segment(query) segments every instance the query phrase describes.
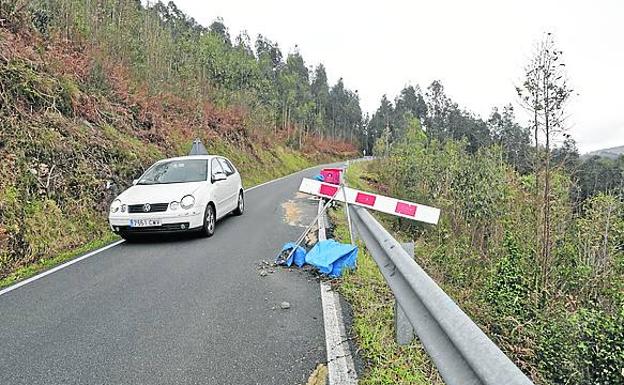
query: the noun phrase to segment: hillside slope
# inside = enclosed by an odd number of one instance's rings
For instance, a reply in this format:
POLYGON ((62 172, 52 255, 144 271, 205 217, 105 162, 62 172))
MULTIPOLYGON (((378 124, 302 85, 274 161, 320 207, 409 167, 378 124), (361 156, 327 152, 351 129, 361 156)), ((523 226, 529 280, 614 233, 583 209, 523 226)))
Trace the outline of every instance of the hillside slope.
POLYGON ((150 94, 137 82, 133 82, 124 66, 101 57, 95 48, 56 39, 45 38, 27 28, 0 28, 0 279, 21 267, 94 240, 110 237, 105 217, 111 199, 156 159, 187 153, 194 138, 200 137, 210 152, 228 156, 238 165, 248 186, 324 161, 347 156, 354 151, 354 146, 345 142, 322 141, 310 136, 303 140, 300 152, 287 147, 292 132, 284 129, 256 135, 250 114, 242 109, 218 107, 208 100, 185 98, 166 93, 150 94))
POLYGON ((593 151, 583 155, 582 158, 585 159, 595 156, 603 157, 611 159, 616 159, 623 155, 624 155, 624 146, 619 146, 593 151))

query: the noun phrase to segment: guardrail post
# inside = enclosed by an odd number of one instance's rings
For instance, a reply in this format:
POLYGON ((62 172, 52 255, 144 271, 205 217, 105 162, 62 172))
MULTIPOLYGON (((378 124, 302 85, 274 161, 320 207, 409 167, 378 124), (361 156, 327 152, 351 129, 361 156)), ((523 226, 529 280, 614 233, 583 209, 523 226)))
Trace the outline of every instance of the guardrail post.
MULTIPOLYGON (((415 333, 410 321, 402 308, 399 303, 395 298, 394 312, 395 316, 395 336, 396 342, 400 345, 407 345, 412 342, 415 336, 415 333)), ((414 242, 408 243, 401 243, 402 248, 413 258, 414 256, 414 242)))

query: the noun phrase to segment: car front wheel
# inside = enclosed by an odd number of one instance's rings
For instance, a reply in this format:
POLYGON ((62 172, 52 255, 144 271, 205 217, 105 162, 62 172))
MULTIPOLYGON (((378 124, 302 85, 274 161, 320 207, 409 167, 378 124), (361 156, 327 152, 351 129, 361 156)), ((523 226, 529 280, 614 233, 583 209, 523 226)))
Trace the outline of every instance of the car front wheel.
POLYGON ((207 237, 211 237, 215 232, 216 220, 216 214, 213 205, 209 204, 206 208, 205 212, 204 221, 202 229, 202 235, 207 237))
POLYGON ((238 204, 236 209, 234 210, 234 214, 238 216, 242 215, 244 211, 244 196, 242 191, 240 192, 239 193, 238 200, 238 204))

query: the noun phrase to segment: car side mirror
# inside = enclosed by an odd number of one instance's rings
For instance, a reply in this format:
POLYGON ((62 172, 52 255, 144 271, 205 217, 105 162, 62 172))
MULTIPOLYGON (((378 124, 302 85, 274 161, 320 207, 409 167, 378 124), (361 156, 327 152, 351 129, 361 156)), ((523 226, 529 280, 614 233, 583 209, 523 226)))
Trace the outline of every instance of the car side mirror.
POLYGON ((221 172, 216 172, 218 173, 213 174, 211 180, 212 178, 212 183, 218 182, 219 181, 226 180, 227 178, 226 174, 221 172))
POLYGON ((138 179, 134 179, 132 182, 132 185, 137 185, 139 180, 138 179))

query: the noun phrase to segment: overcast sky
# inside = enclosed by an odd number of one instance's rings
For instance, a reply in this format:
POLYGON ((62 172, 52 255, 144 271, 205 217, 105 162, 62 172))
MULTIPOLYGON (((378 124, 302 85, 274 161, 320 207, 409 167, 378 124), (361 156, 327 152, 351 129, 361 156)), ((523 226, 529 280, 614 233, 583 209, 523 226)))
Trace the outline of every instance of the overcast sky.
POLYGON ((462 106, 484 117, 488 116, 492 107, 517 102, 514 85, 521 83, 523 69, 536 43, 546 31, 553 32, 565 58, 572 87, 579 93, 569 105, 569 129, 582 152, 624 144, 624 0, 562 1, 529 0, 519 1, 488 0, 456 1, 409 1, 387 0, 383 1, 319 0, 309 2, 268 0, 226 0, 220 1, 174 0, 179 7, 206 27, 218 16, 222 16, 233 37, 245 29, 253 40, 260 33, 279 44, 285 55, 297 45, 308 65, 325 64, 331 83, 342 77, 349 88, 359 91, 363 110, 373 113, 384 93, 392 100, 405 85, 419 85, 424 89, 435 79, 441 80, 449 95, 462 106))

